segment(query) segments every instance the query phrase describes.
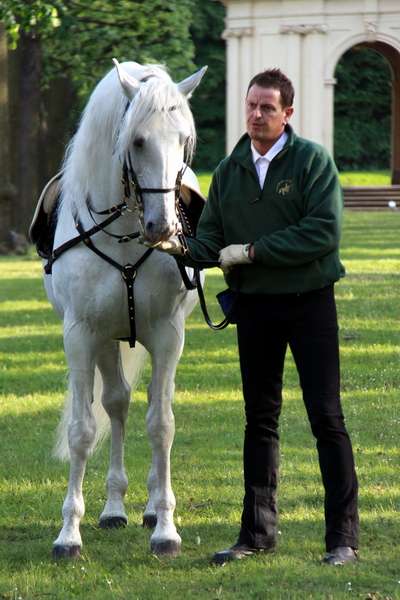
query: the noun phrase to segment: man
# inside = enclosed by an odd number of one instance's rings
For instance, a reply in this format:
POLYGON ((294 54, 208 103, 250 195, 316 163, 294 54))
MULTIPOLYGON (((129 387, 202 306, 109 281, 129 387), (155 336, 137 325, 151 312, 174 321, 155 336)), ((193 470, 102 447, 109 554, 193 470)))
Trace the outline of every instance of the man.
MULTIPOLYGON (((197 238, 188 240, 189 252, 179 260, 192 265, 194 260, 211 261, 218 257, 229 287, 234 291, 240 279, 241 291, 236 315, 239 354, 245 404, 246 423, 244 443, 244 480, 245 492, 241 525, 237 544, 212 556, 212 563, 221 564, 261 552, 274 553, 277 533, 278 424, 282 401, 282 382, 285 352, 289 344, 297 367, 304 401, 313 433, 316 439, 323 485, 325 489, 326 553, 323 563, 335 565, 358 561, 358 535, 357 484, 351 443, 345 427, 339 396, 340 383, 338 329, 333 285, 345 274, 339 259, 343 197, 336 168, 325 148, 298 137, 288 123, 293 113, 294 90, 290 80, 277 68, 257 74, 249 84, 245 104, 247 133, 241 138, 231 154, 219 164, 213 176, 209 196, 199 223, 197 238)), ((177 237, 157 247, 177 256, 185 253, 177 237)))

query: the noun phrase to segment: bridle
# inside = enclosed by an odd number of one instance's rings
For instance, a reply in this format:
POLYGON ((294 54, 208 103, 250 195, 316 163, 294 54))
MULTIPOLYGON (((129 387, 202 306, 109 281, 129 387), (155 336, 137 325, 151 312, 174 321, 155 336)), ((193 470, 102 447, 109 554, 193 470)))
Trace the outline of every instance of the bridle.
POLYGON ((154 249, 149 247, 134 265, 129 264, 121 265, 98 248, 91 239, 94 234, 101 231, 114 238, 120 243, 125 243, 139 237, 141 232, 119 235, 108 232, 107 227, 119 218, 124 215, 125 211, 132 212, 139 209, 139 220, 143 229, 143 212, 144 208, 143 193, 166 193, 175 192, 175 208, 179 217, 179 198, 184 168, 178 171, 174 188, 141 188, 129 157, 128 161, 129 165, 124 161, 122 175, 122 183, 124 191, 124 200, 120 204, 112 206, 102 211, 96 211, 91 204, 89 197, 85 204, 94 223, 93 227, 85 230, 77 211, 72 212, 76 228, 79 234, 53 250, 44 269, 47 274, 51 274, 52 266, 56 259, 64 252, 82 242, 91 250, 101 258, 120 271, 127 288, 127 292, 130 328, 130 337, 122 341, 128 341, 131 347, 135 347, 136 339, 135 310, 133 291, 133 286, 139 266, 147 259, 154 249), (93 215, 106 216, 104 220, 98 223, 93 215))
MULTIPOLYGON (((89 212, 93 218, 92 213, 100 215, 108 214, 112 210, 119 210, 120 206, 129 211, 139 210, 139 220, 142 225, 144 207, 143 198, 143 193, 166 193, 175 192, 175 208, 181 227, 177 234, 185 252, 190 256, 189 248, 186 237, 193 237, 190 226, 185 213, 179 200, 182 179, 186 166, 178 172, 174 188, 142 188, 139 183, 129 154, 128 163, 124 160, 121 179, 124 191, 124 204, 103 211, 98 212, 88 205, 89 212)), ((240 282, 238 285, 229 314, 218 324, 213 323, 207 311, 206 302, 201 282, 199 269, 205 264, 209 265, 211 261, 201 261, 190 257, 193 262, 197 263, 199 267, 194 269, 194 278, 190 279, 185 268, 181 263, 177 263, 182 279, 187 290, 197 290, 200 304, 206 323, 212 330, 222 330, 228 326, 235 311, 240 291, 240 282)), ((133 299, 132 295, 133 281, 136 276, 136 270, 139 265, 137 262, 134 267, 127 264, 122 273, 128 288, 128 302, 130 314, 134 311, 133 299)), ((128 235, 118 236, 107 231, 98 224, 99 228, 112 237, 117 238, 119 243, 128 242, 140 236, 139 232, 128 235)), ((154 248, 149 248, 147 252, 140 260, 141 265, 154 248)), ((131 338, 128 340, 131 346, 135 338, 132 329, 133 321, 131 321, 131 338)), ((100 255, 91 242, 89 247, 100 255)), ((105 260, 117 266, 106 257, 102 255, 105 260)), ((218 266, 220 262, 216 260, 214 265, 218 266)))
MULTIPOLYGON (((92 205, 89 196, 86 201, 87 210, 94 224, 92 228, 85 230, 79 217, 77 209, 73 214, 78 235, 52 251, 44 268, 46 274, 51 274, 52 266, 55 260, 65 251, 82 242, 101 258, 120 271, 127 288, 127 292, 130 328, 130 337, 122 341, 128 341, 131 347, 135 347, 136 339, 135 310, 134 302, 133 287, 139 266, 148 258, 154 248, 149 247, 134 265, 129 264, 121 265, 108 256, 95 246, 91 238, 96 233, 101 231, 122 243, 126 243, 138 238, 143 234, 139 231, 120 235, 109 232, 107 227, 127 212, 139 211, 139 222, 143 231, 144 205, 143 195, 148 193, 165 194, 174 192, 175 200, 175 210, 181 227, 177 234, 183 246, 189 254, 185 235, 191 236, 190 228, 185 214, 179 201, 183 175, 186 168, 186 165, 178 171, 174 187, 170 188, 147 188, 140 185, 129 153, 122 166, 122 176, 121 181, 124 192, 124 199, 120 204, 111 206, 103 211, 96 211, 92 205), (99 223, 96 219, 95 215, 107 217, 99 223)), ((200 279, 199 269, 194 269, 194 279, 190 280, 184 267, 178 264, 185 287, 190 290, 197 288, 201 307, 207 324, 213 329, 224 329, 230 322, 229 315, 219 325, 214 325, 208 315, 200 279)), ((238 293, 236 295, 234 304, 236 304, 238 293)), ((199 263, 199 267, 203 261, 194 261, 199 263)))
POLYGON ((125 202, 132 201, 131 211, 137 209, 141 212, 139 218, 142 218, 143 208, 144 208, 143 197, 143 193, 156 193, 165 194, 173 192, 175 193, 175 205, 177 205, 179 201, 181 185, 185 167, 178 171, 174 187, 170 188, 144 188, 140 186, 138 179, 133 167, 130 154, 128 156, 128 161, 124 161, 122 169, 122 182, 124 190, 125 202))
POLYGON ((140 231, 127 234, 119 235, 111 233, 105 229, 104 223, 98 223, 93 215, 102 216, 117 213, 117 217, 123 216, 125 210, 129 212, 139 211, 139 221, 143 231, 143 218, 144 210, 143 193, 158 193, 163 194, 175 192, 175 210, 179 218, 179 202, 182 179, 186 166, 178 171, 174 188, 144 188, 140 186, 137 176, 132 165, 130 154, 127 161, 125 160, 122 167, 122 175, 121 182, 123 186, 124 194, 124 200, 121 204, 112 206, 102 211, 96 211, 93 207, 89 198, 86 203, 89 213, 95 225, 105 233, 111 237, 117 239, 119 243, 126 243, 141 236, 140 231))

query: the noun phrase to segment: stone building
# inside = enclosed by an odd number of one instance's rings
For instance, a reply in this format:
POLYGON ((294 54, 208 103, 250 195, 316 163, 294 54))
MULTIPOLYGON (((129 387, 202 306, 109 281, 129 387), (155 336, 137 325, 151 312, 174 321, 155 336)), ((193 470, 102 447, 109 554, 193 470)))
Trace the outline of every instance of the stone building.
POLYGON ((227 151, 229 152, 245 130, 243 103, 248 82, 255 73, 267 68, 280 67, 292 80, 296 91, 295 112, 291 120, 297 134, 323 144, 333 153, 333 134, 334 122, 333 113, 335 80, 334 76, 337 63, 346 51, 355 46, 365 46, 379 52, 389 64, 392 77, 392 182, 400 185, 400 0, 221 0, 227 9, 226 28, 223 35, 227 44, 227 151))

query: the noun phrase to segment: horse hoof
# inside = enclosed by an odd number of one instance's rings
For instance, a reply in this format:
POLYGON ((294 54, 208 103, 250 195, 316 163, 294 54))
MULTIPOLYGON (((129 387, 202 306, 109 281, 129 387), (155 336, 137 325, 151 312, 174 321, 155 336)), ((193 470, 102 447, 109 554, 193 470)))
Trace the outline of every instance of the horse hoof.
POLYGON ((181 546, 180 542, 176 541, 169 540, 169 541, 162 542, 156 543, 158 542, 151 542, 151 551, 158 556, 170 557, 174 557, 179 555, 181 546))
POLYGON ((143 516, 142 526, 145 528, 149 529, 153 529, 156 527, 157 523, 157 519, 156 515, 146 515, 148 516, 143 516))
POLYGON ((75 559, 80 558, 82 548, 78 545, 71 546, 61 545, 54 545, 52 551, 52 558, 60 559, 58 558, 67 559, 75 559))
POLYGON ((125 528, 127 525, 127 518, 123 517, 110 517, 102 519, 99 522, 99 528, 102 529, 116 529, 125 528))

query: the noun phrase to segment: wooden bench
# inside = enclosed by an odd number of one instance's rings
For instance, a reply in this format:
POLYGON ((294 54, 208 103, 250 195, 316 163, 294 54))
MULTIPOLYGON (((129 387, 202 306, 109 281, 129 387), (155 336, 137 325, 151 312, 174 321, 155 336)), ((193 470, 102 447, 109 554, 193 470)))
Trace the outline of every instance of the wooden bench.
POLYGON ((344 196, 344 208, 348 210, 393 210, 400 209, 400 185, 394 185, 390 186, 367 186, 357 187, 343 186, 344 196))

